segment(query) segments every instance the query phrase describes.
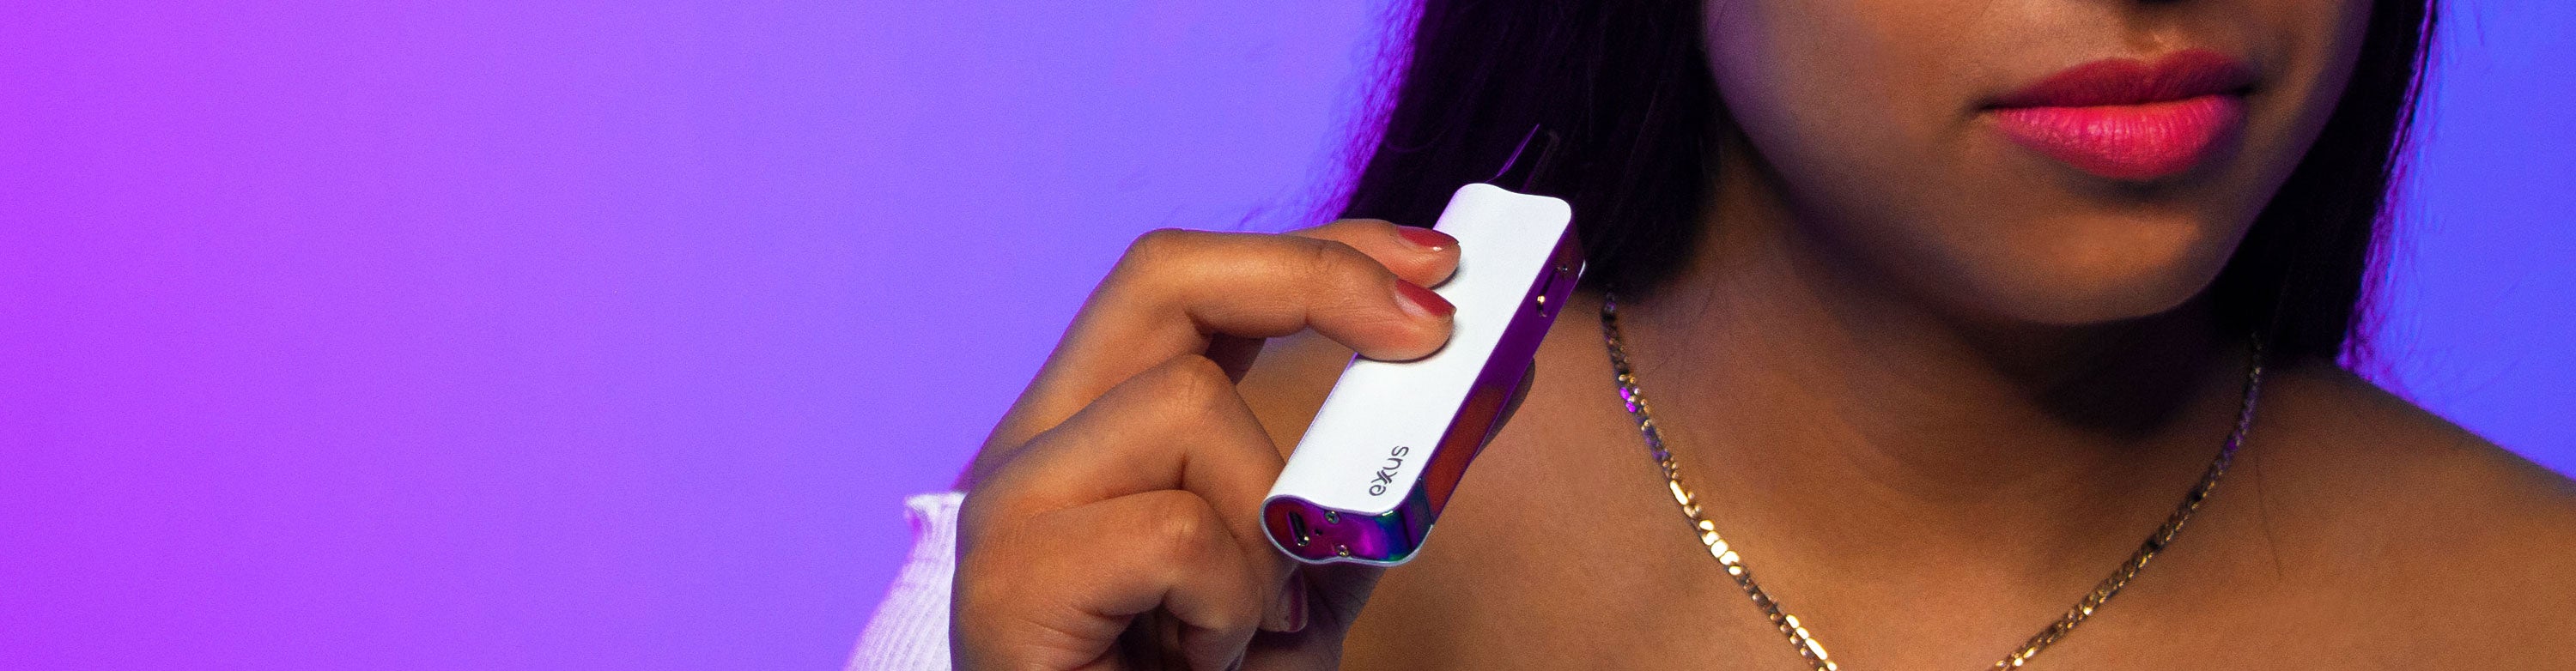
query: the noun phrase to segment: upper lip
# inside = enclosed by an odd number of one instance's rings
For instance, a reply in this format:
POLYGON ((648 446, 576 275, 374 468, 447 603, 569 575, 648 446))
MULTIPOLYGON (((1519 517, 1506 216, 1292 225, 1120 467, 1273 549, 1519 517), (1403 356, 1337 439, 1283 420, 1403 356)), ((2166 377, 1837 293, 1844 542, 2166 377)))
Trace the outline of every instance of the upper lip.
POLYGON ((2089 62, 2062 70, 2036 83, 2006 94, 1993 102, 1993 107, 2080 107, 2143 104, 2182 100, 2213 94, 2240 93, 2254 82, 2254 71, 2243 62, 2208 49, 2188 49, 2171 53, 2151 61, 2133 58, 2111 58, 2089 62))

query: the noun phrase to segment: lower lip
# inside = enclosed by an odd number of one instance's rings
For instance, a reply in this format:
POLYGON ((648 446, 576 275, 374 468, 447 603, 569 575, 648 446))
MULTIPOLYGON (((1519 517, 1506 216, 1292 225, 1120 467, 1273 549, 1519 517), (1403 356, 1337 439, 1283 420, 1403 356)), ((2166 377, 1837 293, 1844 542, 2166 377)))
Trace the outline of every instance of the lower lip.
POLYGON ((2014 142, 2096 176, 2125 181, 2149 181, 2183 173, 2205 161, 2213 152, 2235 136, 2244 122, 2244 101, 2236 95, 2207 95, 2180 100, 2145 104, 2074 107, 2017 107, 1992 110, 2003 133, 2014 142))

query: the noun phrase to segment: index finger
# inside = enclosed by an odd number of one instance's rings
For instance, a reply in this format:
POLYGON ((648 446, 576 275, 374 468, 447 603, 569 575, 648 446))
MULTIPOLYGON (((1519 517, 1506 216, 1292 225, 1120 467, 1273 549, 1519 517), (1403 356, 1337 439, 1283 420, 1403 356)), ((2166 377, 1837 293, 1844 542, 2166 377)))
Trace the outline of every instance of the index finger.
MULTIPOLYGON (((1437 295, 1389 269, 1399 265, 1418 278, 1436 282, 1455 266, 1456 244, 1428 245, 1409 239, 1389 223, 1354 220, 1335 223, 1291 235, 1159 231, 1139 239, 1113 273, 1093 293, 1045 365, 986 443, 986 453, 1006 450, 1063 421, 1125 379, 1184 353, 1247 356, 1259 343, 1240 344, 1210 353, 1211 344, 1227 338, 1259 339, 1290 334, 1310 328, 1371 358, 1402 360, 1426 356, 1446 343, 1451 307, 1437 295)), ((1219 362, 1239 371, 1241 361, 1219 362)))

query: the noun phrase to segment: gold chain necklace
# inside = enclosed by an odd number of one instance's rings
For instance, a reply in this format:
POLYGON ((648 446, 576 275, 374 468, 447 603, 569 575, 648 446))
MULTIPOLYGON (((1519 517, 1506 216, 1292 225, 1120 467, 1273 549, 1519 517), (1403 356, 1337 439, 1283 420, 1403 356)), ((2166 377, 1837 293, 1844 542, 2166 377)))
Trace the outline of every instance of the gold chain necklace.
MULTIPOLYGON (((1605 293, 1601 313, 1602 327, 1616 383, 1626 409, 1635 420, 1652 457, 1658 462, 1676 502, 1703 544, 1734 581, 1816 671, 1837 671, 1838 666, 1796 616, 1788 614, 1755 580, 1738 553, 1722 538, 1682 478, 1675 457, 1667 450, 1642 391, 1638 387, 1623 346, 1617 320, 1615 295, 1605 293)), ((2096 586, 2084 598, 2010 654, 1993 664, 1992 669, 2016 669, 2070 632, 2113 597, 2174 539, 2226 472, 2253 419, 2263 373, 2258 339, 2246 379, 2240 411, 2232 432, 2203 475, 2164 523, 2124 562, 2096 586)))

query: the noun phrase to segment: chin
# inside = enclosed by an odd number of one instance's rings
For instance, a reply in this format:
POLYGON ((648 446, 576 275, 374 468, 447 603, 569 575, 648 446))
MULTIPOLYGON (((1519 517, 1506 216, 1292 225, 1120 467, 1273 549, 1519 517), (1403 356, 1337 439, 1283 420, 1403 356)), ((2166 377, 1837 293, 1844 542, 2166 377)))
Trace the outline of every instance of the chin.
POLYGON ((1982 261, 1971 264, 1971 311, 2015 322, 2061 326, 2077 326, 2129 320, 2165 313, 2188 302, 2214 281, 2234 247, 2237 235, 2221 233, 2216 226, 2186 221, 2140 221, 2133 217, 2110 217, 2088 222, 2049 222, 2042 230, 2054 233, 2024 244, 1989 250, 1982 261))
POLYGON ((2206 281, 2184 285, 2178 282, 2139 282, 2091 281, 2033 287, 2017 296, 2002 297, 1998 310, 1989 310, 2015 322, 2055 326, 2083 326, 2132 320, 2165 313, 2185 304, 2206 285, 2206 281))

